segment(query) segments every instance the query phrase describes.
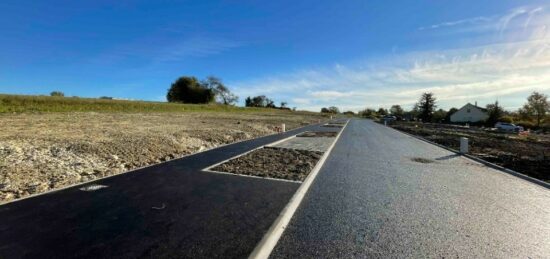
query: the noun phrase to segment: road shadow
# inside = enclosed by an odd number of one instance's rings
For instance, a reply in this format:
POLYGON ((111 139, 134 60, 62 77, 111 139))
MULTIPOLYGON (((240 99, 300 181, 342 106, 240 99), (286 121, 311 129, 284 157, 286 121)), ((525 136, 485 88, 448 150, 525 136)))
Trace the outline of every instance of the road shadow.
POLYGON ((444 157, 435 158, 435 160, 441 161, 445 160, 449 160, 460 156, 460 154, 451 154, 453 155, 442 156, 444 157))

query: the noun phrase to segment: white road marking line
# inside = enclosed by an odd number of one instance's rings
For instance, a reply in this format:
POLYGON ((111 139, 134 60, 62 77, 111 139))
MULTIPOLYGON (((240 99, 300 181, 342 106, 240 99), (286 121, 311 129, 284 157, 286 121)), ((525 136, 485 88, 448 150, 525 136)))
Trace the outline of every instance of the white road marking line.
POLYGON ((268 258, 290 221, 304 197, 330 153, 349 122, 349 120, 347 120, 345 125, 341 129, 336 138, 329 148, 324 154, 305 180, 276 219, 262 239, 257 245, 249 257, 251 259, 261 259, 268 258))

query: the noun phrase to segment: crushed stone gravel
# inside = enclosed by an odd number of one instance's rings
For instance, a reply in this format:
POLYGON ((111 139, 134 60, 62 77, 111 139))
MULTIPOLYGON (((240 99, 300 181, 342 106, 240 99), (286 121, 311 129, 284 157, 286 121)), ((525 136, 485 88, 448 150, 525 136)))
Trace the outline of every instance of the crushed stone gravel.
POLYGON ((315 166, 323 154, 323 152, 300 150, 273 148, 265 147, 228 161, 211 169, 214 171, 238 174, 298 181, 303 181, 315 166))

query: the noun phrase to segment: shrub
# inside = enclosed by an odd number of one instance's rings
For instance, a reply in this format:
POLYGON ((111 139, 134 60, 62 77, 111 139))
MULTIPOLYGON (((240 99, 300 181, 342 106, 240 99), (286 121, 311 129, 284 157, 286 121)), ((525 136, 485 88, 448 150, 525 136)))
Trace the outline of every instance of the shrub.
POLYGON ((500 117, 498 121, 508 123, 513 123, 514 119, 513 121, 513 117, 509 116, 503 116, 501 117, 500 117))
POLYGON ((274 101, 268 98, 264 95, 260 95, 260 96, 251 97, 247 97, 245 100, 245 106, 248 107, 259 107, 276 108, 274 101))
POLYGON ((528 121, 519 121, 514 124, 521 126, 525 129, 534 129, 536 128, 536 124, 532 122, 528 121))
POLYGON ((65 96, 63 92, 59 91, 52 91, 50 94, 50 96, 60 97, 64 97, 65 96))
POLYGON ((195 104, 204 103, 209 103, 214 101, 215 95, 214 90, 207 88, 202 84, 199 81, 196 77, 190 77, 184 76, 179 78, 173 83, 168 91, 167 96, 167 100, 170 102, 193 103, 195 104))

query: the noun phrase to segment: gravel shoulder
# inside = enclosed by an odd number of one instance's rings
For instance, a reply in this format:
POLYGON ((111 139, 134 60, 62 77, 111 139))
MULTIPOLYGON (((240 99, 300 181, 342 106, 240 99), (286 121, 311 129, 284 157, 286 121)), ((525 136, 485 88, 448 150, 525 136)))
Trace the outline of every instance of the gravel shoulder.
POLYGON ((137 168, 173 159, 222 145, 275 133, 275 127, 283 123, 290 129, 317 122, 322 116, 285 112, 234 113, 224 112, 148 113, 105 113, 84 112, 80 113, 34 113, 0 114, 0 203, 27 196, 128 171, 137 168))

